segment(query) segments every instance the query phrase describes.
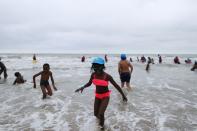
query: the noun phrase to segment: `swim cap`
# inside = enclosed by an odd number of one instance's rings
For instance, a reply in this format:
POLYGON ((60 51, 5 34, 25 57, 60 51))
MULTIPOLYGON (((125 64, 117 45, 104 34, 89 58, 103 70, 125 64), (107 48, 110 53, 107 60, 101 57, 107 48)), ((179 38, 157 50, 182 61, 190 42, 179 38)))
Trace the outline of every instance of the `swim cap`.
POLYGON ((126 54, 121 54, 121 60, 126 60, 126 54))
POLYGON ((104 64, 104 59, 100 57, 97 57, 93 59, 92 64, 102 64, 100 65, 104 64))

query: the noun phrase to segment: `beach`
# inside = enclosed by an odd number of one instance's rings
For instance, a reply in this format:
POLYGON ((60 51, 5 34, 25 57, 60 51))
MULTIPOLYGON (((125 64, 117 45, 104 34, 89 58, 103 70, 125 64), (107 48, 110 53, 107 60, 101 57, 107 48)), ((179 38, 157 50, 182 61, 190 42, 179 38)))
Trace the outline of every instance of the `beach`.
MULTIPOLYGON (((0 94, 0 130, 5 131, 19 131, 23 130, 28 131, 41 131, 45 130, 50 131, 99 131, 98 124, 93 112, 94 104, 94 94, 95 86, 93 85, 83 90, 83 93, 75 93, 74 91, 88 82, 91 74, 90 70, 92 58, 96 56, 104 57, 104 54, 99 55, 93 54, 87 54, 85 62, 81 62, 82 54, 37 54, 37 63, 32 63, 32 54, 1 54, 2 59, 1 61, 6 65, 7 69, 8 77, 6 81, 3 80, 3 75, 1 75, 0 94), (33 89, 33 75, 41 71, 43 63, 49 63, 54 78, 55 84, 58 90, 53 92, 53 96, 42 99, 42 93, 39 84, 40 78, 36 78, 37 88, 33 89), (26 83, 18 85, 12 85, 15 78, 14 73, 19 71, 27 81, 26 83)), ((197 55, 180 55, 181 64, 178 65, 173 63, 173 59, 175 55, 162 55, 163 63, 159 65, 157 55, 148 55, 155 59, 155 64, 151 64, 149 73, 145 70, 146 66, 146 63, 137 62, 136 58, 142 55, 134 54, 127 54, 128 61, 131 56, 133 60, 132 64, 134 68, 131 78, 131 83, 134 87, 133 92, 127 92, 128 103, 122 102, 122 98, 118 91, 110 84, 109 88, 112 92, 109 104, 105 113, 105 122, 106 130, 113 131, 197 131, 197 71, 190 71, 193 64, 185 64, 184 60, 190 57, 192 61, 197 60, 197 55)), ((105 64, 106 68, 106 72, 110 74, 120 86, 120 80, 118 70, 119 55, 108 55, 108 62, 105 64)))

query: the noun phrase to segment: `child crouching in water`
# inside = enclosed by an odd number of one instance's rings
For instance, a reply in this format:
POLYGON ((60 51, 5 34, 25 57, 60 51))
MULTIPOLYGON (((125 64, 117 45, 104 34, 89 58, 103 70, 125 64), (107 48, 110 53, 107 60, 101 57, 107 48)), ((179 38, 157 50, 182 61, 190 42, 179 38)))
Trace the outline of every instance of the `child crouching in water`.
POLYGON ((21 84, 27 81, 25 80, 24 80, 22 75, 18 72, 15 72, 16 79, 15 80, 13 84, 13 85, 17 84, 21 84))
POLYGON ((93 83, 96 87, 95 93, 94 110, 94 114, 100 121, 99 125, 101 126, 101 129, 104 129, 104 114, 107 108, 109 102, 110 96, 111 91, 108 88, 108 81, 119 91, 122 96, 123 100, 123 101, 127 101, 127 99, 123 92, 122 91, 119 85, 113 80, 112 76, 103 71, 105 68, 104 63, 104 59, 98 57, 93 60, 91 70, 95 70, 94 71, 91 75, 89 82, 82 87, 74 91, 77 92, 81 91, 82 92, 84 88, 88 87, 93 83))
POLYGON ((50 67, 48 63, 47 63, 43 65, 43 71, 40 72, 34 75, 33 78, 34 88, 36 88, 36 83, 35 78, 40 75, 41 75, 40 84, 41 89, 43 94, 43 99, 45 99, 47 95, 53 96, 52 95, 52 90, 48 81, 50 76, 51 80, 54 90, 57 90, 56 86, 55 88, 54 80, 52 74, 51 70, 50 72, 50 67))

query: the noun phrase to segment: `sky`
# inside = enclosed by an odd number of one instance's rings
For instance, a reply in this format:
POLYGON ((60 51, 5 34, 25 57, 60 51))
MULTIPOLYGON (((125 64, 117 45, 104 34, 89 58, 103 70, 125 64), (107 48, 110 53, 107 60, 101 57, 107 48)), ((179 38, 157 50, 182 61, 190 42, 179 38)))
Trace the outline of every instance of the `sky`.
POLYGON ((197 54, 197 0, 0 0, 0 53, 107 53, 171 53, 188 53, 197 54))

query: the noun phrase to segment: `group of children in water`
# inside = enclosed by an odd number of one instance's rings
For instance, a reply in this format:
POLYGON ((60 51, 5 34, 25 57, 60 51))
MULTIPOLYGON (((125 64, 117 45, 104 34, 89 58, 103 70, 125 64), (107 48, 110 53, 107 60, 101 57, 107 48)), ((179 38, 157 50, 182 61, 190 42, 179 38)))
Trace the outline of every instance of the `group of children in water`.
MULTIPOLYGON (((130 81, 131 75, 133 68, 129 61, 126 60, 126 55, 122 53, 121 57, 121 61, 119 63, 119 71, 121 82, 121 87, 114 81, 113 77, 104 71, 105 67, 105 61, 102 57, 97 57, 92 61, 92 65, 91 69, 92 73, 89 80, 85 85, 80 88, 75 90, 75 92, 77 92, 81 91, 81 93, 82 93, 84 89, 88 87, 93 83, 96 87, 95 93, 94 110, 94 115, 100 120, 99 124, 101 127, 101 129, 104 129, 104 114, 107 108, 109 101, 111 92, 112 91, 108 89, 109 82, 117 89, 122 96, 123 101, 127 102, 127 98, 123 92, 121 88, 122 87, 124 87, 125 82, 129 90, 131 90, 130 83, 129 85, 130 81)), ((55 86, 55 85, 52 73, 50 70, 50 68, 49 64, 45 63, 43 66, 43 71, 40 72, 34 75, 33 78, 34 88, 36 88, 36 80, 35 80, 37 76, 41 75, 40 84, 41 89, 43 94, 43 99, 45 99, 47 95, 51 96, 52 94, 52 90, 49 83, 49 78, 51 79, 53 88, 54 90, 58 90, 55 86)), ((18 72, 15 73, 16 78, 13 84, 19 83, 23 83, 27 80, 24 80, 22 75, 18 72)), ((3 78, 7 78, 7 75, 6 77, 3 78)))
MULTIPOLYGON (((122 89, 126 82, 126 84, 128 91, 133 90, 130 86, 130 80, 133 69, 133 67, 130 62, 126 59, 126 55, 125 54, 121 54, 120 58, 121 58, 120 62, 118 64, 118 70, 120 77, 121 83, 121 87, 114 81, 113 77, 104 71, 105 67, 105 63, 106 57, 105 55, 105 61, 103 58, 99 57, 94 58, 92 62, 91 71, 92 73, 89 80, 85 85, 80 88, 75 90, 75 92, 80 92, 82 93, 84 89, 88 87, 93 83, 96 87, 95 93, 94 110, 94 115, 100 120, 99 124, 103 130, 104 128, 104 123, 105 117, 104 119, 104 114, 107 108, 109 101, 111 92, 112 91, 108 89, 109 82, 117 89, 122 96, 123 101, 127 102, 127 98, 123 92, 122 89)), ((53 94, 49 82, 49 78, 51 79, 53 88, 54 90, 58 90, 57 89, 55 85, 52 73, 50 70, 50 65, 46 62, 43 66, 43 71, 40 72, 34 75, 33 78, 34 88, 36 88, 36 77, 41 76, 40 82, 40 86, 43 94, 43 99, 45 99, 47 95, 51 96, 53 94)), ((13 84, 18 84, 23 83, 27 80, 24 80, 22 75, 18 72, 15 73, 16 78, 13 84)), ((4 70, 4 76, 5 80, 7 78, 7 74, 5 65, 0 61, 0 66, 1 70, 0 71, 0 75, 4 70)), ((197 62, 196 62, 191 70, 193 70, 197 69, 197 62)), ((149 58, 148 64, 152 63, 151 62, 151 59, 149 58)), ((36 60, 35 55, 32 60, 36 60)))

